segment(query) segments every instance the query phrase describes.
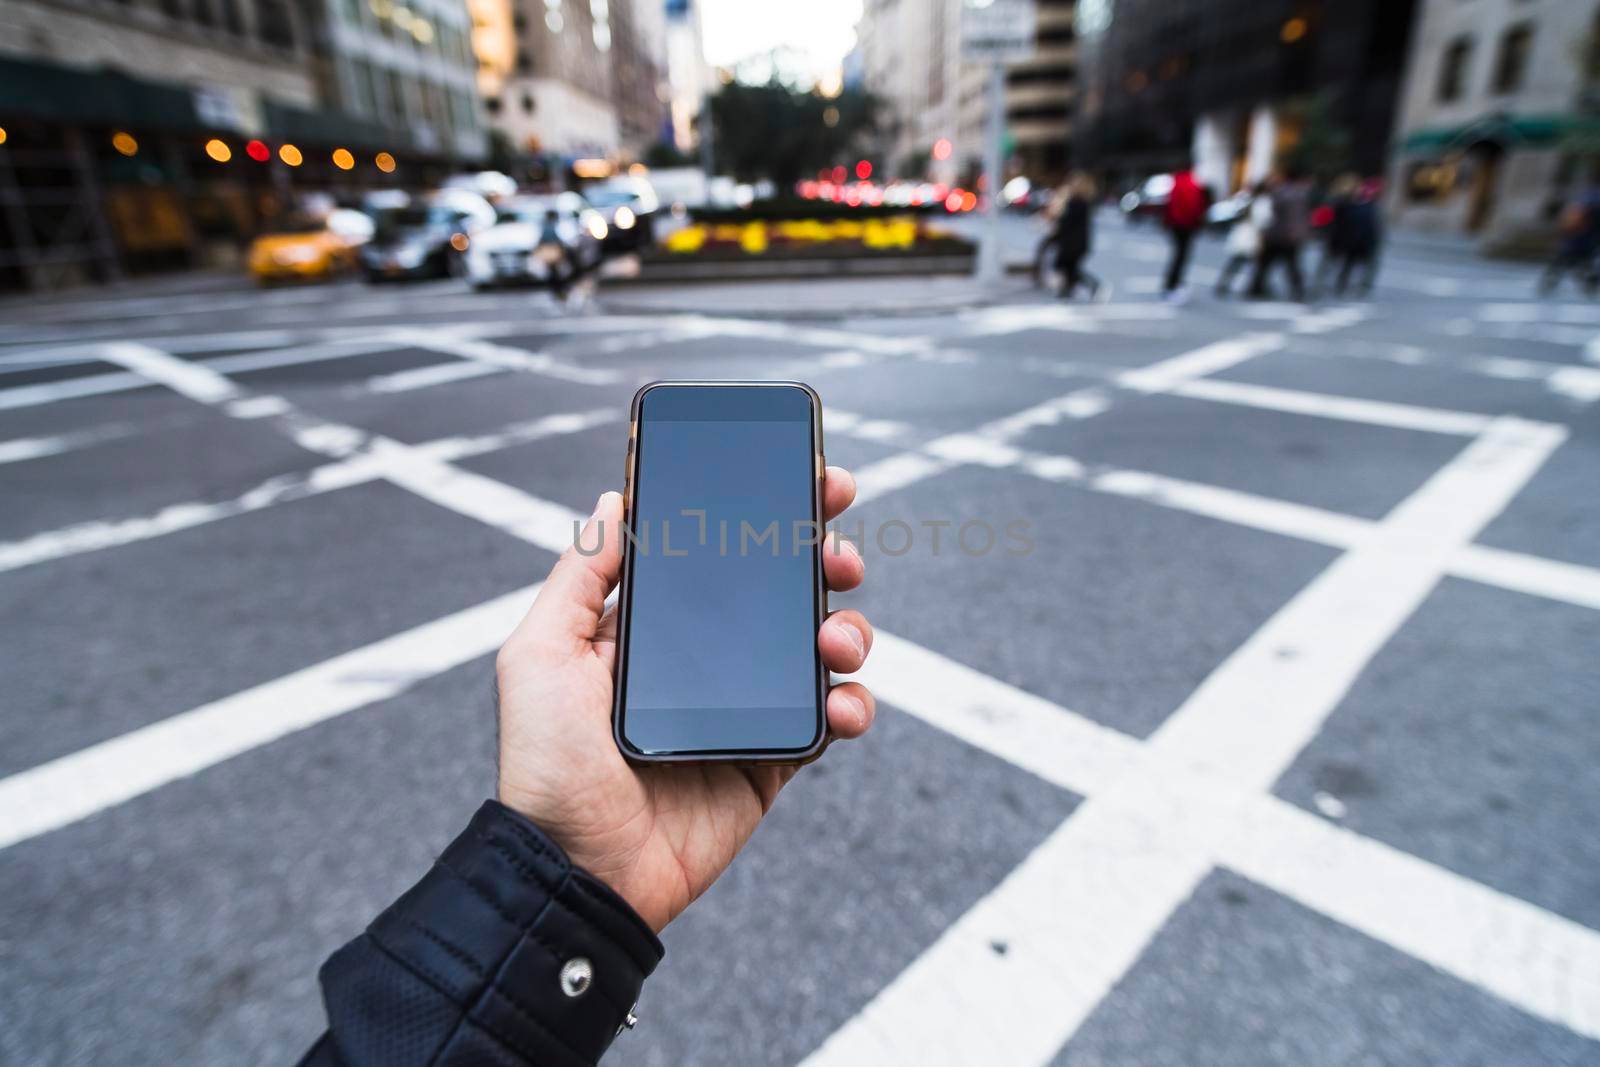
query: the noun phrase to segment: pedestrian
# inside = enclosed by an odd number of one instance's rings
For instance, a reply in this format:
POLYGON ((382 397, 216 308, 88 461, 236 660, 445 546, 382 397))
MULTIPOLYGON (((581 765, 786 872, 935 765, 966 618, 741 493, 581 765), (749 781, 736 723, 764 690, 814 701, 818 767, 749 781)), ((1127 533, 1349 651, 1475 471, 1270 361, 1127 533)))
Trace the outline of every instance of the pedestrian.
POLYGON ((1172 175, 1173 183, 1163 213, 1163 220, 1171 241, 1171 254, 1164 282, 1164 294, 1167 301, 1181 303, 1186 297, 1184 280, 1194 237, 1204 224, 1209 200, 1206 190, 1196 179, 1189 164, 1187 164, 1172 175))
POLYGON ((1271 193, 1272 221, 1263 234, 1261 250, 1248 292, 1251 298, 1261 299, 1268 295, 1267 280, 1274 266, 1281 262, 1288 274, 1292 296, 1297 301, 1305 301, 1305 289, 1300 260, 1301 250, 1310 233, 1310 186, 1303 172, 1297 168, 1291 168, 1282 178, 1274 181, 1271 193))
POLYGON ((1056 223, 1054 236, 1058 268, 1062 273, 1059 295, 1064 298, 1072 297, 1080 284, 1087 285, 1092 300, 1101 290, 1101 281, 1084 269, 1082 263, 1091 250, 1093 205, 1096 191, 1094 181, 1084 172, 1073 172, 1064 187, 1065 193, 1056 223))
POLYGON ((1233 279, 1247 265, 1253 265, 1261 253, 1262 235, 1271 224, 1272 208, 1268 183, 1262 179, 1251 190, 1249 199, 1229 231, 1225 247, 1228 257, 1216 283, 1216 295, 1223 298, 1230 296, 1233 279))
POLYGON ((1313 288, 1319 295, 1327 289, 1329 281, 1346 262, 1349 245, 1350 211, 1359 183, 1359 178, 1350 172, 1337 176, 1330 186, 1325 207, 1317 210, 1326 211, 1328 218, 1326 226, 1323 254, 1314 276, 1313 288))
MULTIPOLYGON (((656 934, 710 886, 745 844, 795 767, 718 765, 638 768, 623 759, 610 727, 617 631, 606 601, 620 579, 623 497, 613 492, 602 495, 588 526, 552 570, 528 613, 499 652, 496 669, 499 716, 498 799, 487 801, 421 880, 325 963, 319 974, 329 1029, 302 1059, 302 1067, 548 1067, 595 1063, 621 1031, 632 1026, 639 990, 664 953, 656 934)), ((873 639, 869 623, 847 608, 830 616, 817 638, 827 670, 851 674, 862 666, 873 639)), ((860 683, 834 684, 826 702, 830 736, 844 740, 864 735, 874 717, 874 698, 860 683)), ((837 591, 854 588, 863 579, 863 562, 852 546, 823 553, 826 584, 837 591)), ((822 488, 825 514, 831 521, 851 503, 856 489, 848 471, 829 467, 822 488)))
POLYGON ((1379 204, 1382 186, 1379 179, 1374 178, 1364 181, 1358 181, 1344 208, 1343 231, 1343 257, 1339 264, 1334 286, 1335 294, 1342 297, 1356 268, 1362 270, 1357 292, 1364 296, 1370 294, 1376 276, 1378 254, 1382 241, 1382 222, 1379 204))
POLYGON ((1593 296, 1600 287, 1600 275, 1595 266, 1595 258, 1600 249, 1600 187, 1591 187, 1566 205, 1559 218, 1560 236, 1557 252, 1541 276, 1538 287, 1540 294, 1552 293, 1565 274, 1576 271, 1582 274, 1585 290, 1593 296))
POLYGON ((571 281, 578 274, 578 267, 559 231, 560 219, 559 213, 554 208, 546 210, 537 247, 540 252, 546 249, 552 249, 556 258, 546 263, 552 294, 557 301, 565 302, 571 281))

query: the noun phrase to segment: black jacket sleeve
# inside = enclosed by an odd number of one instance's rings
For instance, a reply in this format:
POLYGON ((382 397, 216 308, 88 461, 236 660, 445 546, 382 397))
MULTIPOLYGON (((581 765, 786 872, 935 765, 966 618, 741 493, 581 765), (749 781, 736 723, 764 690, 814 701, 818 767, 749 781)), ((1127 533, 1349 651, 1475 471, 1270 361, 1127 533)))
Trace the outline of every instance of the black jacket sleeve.
POLYGON ((586 1067, 595 1063, 624 1026, 632 1026, 632 1011, 642 984, 663 955, 658 939, 618 895, 577 867, 532 823, 494 801, 488 801, 422 880, 379 916, 362 935, 332 954, 319 973, 330 1028, 302 1060, 302 1067, 466 1067, 586 1067))

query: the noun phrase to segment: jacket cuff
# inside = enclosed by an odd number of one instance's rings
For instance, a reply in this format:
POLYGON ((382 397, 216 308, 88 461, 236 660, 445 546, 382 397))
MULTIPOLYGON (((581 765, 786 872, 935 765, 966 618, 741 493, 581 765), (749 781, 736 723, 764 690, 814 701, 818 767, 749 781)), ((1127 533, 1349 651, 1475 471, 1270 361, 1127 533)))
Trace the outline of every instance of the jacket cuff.
MULTIPOLYGON (((491 1044, 502 1057, 562 1066, 594 1064, 632 1018, 640 988, 664 954, 658 938, 619 896, 588 874, 574 867, 561 848, 531 822, 495 801, 486 801, 425 877, 372 923, 366 936, 375 947, 451 1003, 460 1021, 448 1031, 432 1062, 443 1065, 479 1059, 469 1050, 491 1044)), ((323 986, 331 994, 340 960, 343 950, 324 967, 323 986)), ((338 1009, 329 995, 330 1017, 338 1009)))

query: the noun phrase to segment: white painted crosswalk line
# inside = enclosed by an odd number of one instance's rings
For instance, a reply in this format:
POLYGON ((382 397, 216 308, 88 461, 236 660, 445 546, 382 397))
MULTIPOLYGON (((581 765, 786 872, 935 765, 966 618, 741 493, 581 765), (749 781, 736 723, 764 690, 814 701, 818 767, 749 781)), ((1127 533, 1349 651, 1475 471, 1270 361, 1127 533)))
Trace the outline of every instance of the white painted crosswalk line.
POLYGON ((0 780, 0 849, 59 828, 295 732, 400 693, 413 684, 493 651, 508 636, 540 588, 530 586, 225 698, 188 711, 0 780))
MULTIPOLYGON (((1375 535, 1345 554, 1291 600, 1220 666, 1152 736, 1143 751, 1154 770, 1094 793, 1055 834, 806 1061, 808 1067, 858 1064, 874 1050, 892 1049, 897 1061, 937 1066, 989 1061, 1042 1065, 1055 1055, 1216 861, 1205 829, 1236 826, 1255 789, 1264 791, 1313 737, 1360 672, 1437 583, 1446 559, 1497 514, 1566 436, 1562 428, 1501 418, 1394 511, 1375 535)), ((1514 1002, 1550 1018, 1600 1034, 1600 1004, 1575 1018, 1561 1006, 1525 997, 1514 1002)), ((1448 945, 1428 945, 1430 960, 1456 960, 1448 945)), ((1584 947, 1578 957, 1600 964, 1600 952, 1584 947)), ((1030 753, 1043 748, 1031 737, 1030 753)))

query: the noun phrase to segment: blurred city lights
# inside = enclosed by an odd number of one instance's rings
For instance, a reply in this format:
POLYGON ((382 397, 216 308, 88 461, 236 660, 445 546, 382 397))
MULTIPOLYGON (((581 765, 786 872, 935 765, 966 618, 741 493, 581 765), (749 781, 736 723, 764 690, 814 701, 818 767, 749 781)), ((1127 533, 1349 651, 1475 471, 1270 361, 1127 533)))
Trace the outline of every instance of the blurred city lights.
POLYGON ((932 158, 939 161, 947 160, 951 155, 953 151, 952 142, 946 138, 940 138, 934 142, 932 149, 932 158))
POLYGON ((0 145, 5 144, 8 137, 7 132, 4 127, 0 127, 0 145))
POLYGON ((376 154, 374 162, 379 171, 385 173, 392 173, 396 168, 396 160, 390 153, 383 151, 376 154))
POLYGON ((944 205, 947 211, 952 212, 956 212, 961 209, 962 201, 962 194, 960 190, 952 190, 944 200, 944 205))
POLYGON ((855 166, 855 174, 858 179, 865 180, 871 177, 872 171, 872 165, 868 160, 862 159, 855 166))
POLYGON ((333 152, 331 157, 332 161, 337 168, 348 171, 354 168, 355 164, 355 160, 353 154, 348 150, 344 148, 338 148, 333 152))
POLYGON ((285 144, 280 147, 278 154, 281 161, 288 166, 293 167, 299 166, 303 160, 303 156, 300 150, 293 144, 285 144))
POLYGON ((117 131, 112 136, 111 143, 115 151, 124 156, 131 157, 137 153, 139 146, 137 140, 130 134, 125 131, 117 131))
POLYGON ((459 252, 466 252, 470 243, 468 235, 464 233, 458 232, 451 236, 449 242, 452 248, 459 252))
POLYGON ((836 185, 844 183, 847 178, 844 166, 835 166, 832 171, 831 175, 831 179, 836 185))
POLYGON ((213 137, 206 144, 204 148, 207 155, 213 160, 220 163, 227 163, 232 158, 232 151, 224 141, 213 137))
POLYGON ((1285 43, 1293 43, 1304 37, 1308 29, 1306 18, 1296 16, 1290 19, 1283 24, 1280 34, 1281 40, 1285 43))
POLYGON ((271 152, 267 145, 259 140, 250 140, 245 147, 245 152, 253 161, 264 163, 271 159, 271 152))
POLYGON ((602 178, 610 176, 614 171, 614 167, 610 161, 603 158, 581 158, 574 161, 572 165, 573 173, 580 178, 602 178))
POLYGON ((837 126, 840 119, 840 113, 836 107, 830 106, 823 111, 823 121, 826 126, 831 128, 837 126))
POLYGON ((977 195, 971 191, 967 191, 962 194, 961 203, 961 210, 969 212, 975 209, 977 205, 977 195))

